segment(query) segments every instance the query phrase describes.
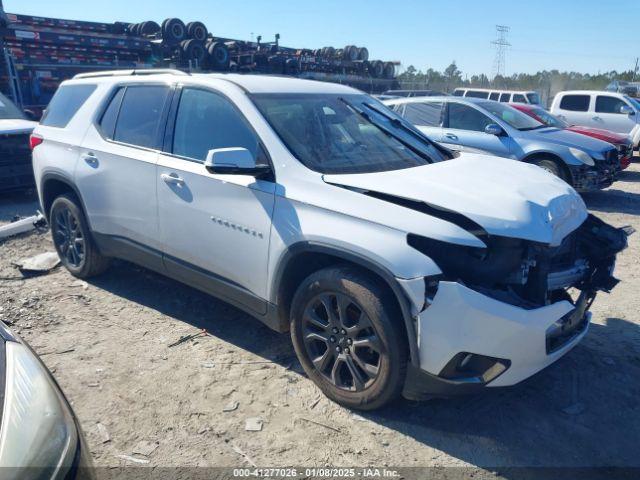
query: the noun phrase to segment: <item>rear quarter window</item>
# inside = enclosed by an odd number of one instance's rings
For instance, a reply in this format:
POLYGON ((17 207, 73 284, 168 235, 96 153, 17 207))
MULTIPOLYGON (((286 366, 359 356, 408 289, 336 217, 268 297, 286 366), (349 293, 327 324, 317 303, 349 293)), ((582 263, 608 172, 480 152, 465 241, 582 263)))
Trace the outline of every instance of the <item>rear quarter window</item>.
POLYGON ((574 111, 587 112, 589 108, 590 99, 590 95, 566 95, 562 97, 560 104, 560 109, 570 111, 574 111))
POLYGON ((45 126, 60 128, 66 127, 73 117, 91 95, 96 89, 96 85, 83 84, 81 85, 64 85, 59 88, 50 102, 40 123, 45 126))

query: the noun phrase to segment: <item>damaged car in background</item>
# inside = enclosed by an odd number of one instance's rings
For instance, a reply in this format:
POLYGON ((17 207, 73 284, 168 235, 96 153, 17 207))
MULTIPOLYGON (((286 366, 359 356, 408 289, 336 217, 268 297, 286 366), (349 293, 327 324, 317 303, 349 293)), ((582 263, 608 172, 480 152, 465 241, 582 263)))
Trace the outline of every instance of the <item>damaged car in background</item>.
POLYGON ((346 86, 289 78, 248 75, 189 75, 171 71, 139 73, 122 71, 79 75, 61 86, 34 135, 34 165, 42 209, 52 226, 53 242, 64 266, 76 277, 88 278, 109 268, 109 257, 124 258, 174 278, 232 303, 279 332, 289 331, 303 369, 328 397, 350 408, 379 409, 402 393, 409 398, 454 394, 517 384, 555 361, 574 347, 587 332, 592 302, 599 291, 609 292, 618 282, 613 276, 616 255, 626 247, 629 230, 611 227, 588 213, 583 200, 571 186, 535 165, 492 156, 452 151, 440 146, 374 98, 346 86), (65 107, 62 98, 79 98, 75 112, 65 107))

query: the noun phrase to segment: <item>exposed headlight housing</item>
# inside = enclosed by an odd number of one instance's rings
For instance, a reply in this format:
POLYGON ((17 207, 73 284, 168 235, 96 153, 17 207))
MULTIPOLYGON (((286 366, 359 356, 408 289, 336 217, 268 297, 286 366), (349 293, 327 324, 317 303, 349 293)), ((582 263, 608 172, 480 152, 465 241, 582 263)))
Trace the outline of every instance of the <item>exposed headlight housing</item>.
POLYGON ((569 150, 572 155, 581 162, 589 166, 593 166, 596 164, 595 163, 592 157, 584 151, 576 148, 571 148, 570 146, 569 150))
POLYGON ((66 402, 46 369, 29 349, 21 343, 9 341, 5 343, 6 369, 5 399, 0 430, 0 466, 13 468, 19 470, 32 469, 49 478, 63 477, 72 466, 78 445, 79 439, 74 419, 66 402))

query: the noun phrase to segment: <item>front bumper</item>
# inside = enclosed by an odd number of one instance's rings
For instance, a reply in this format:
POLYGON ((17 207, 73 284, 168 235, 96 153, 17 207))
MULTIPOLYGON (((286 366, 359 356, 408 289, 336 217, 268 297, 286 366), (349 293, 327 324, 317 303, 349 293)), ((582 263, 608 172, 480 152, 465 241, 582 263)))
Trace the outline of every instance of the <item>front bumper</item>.
POLYGON ((572 181, 572 186, 579 192, 585 192, 601 190, 612 185, 620 169, 617 165, 606 164, 602 161, 597 161, 596 166, 570 166, 572 181))
POLYGON ((456 282, 441 281, 432 302, 417 318, 420 369, 414 368, 409 371, 405 389, 405 396, 418 399, 421 394, 443 396, 472 392, 487 387, 513 386, 553 363, 574 347, 586 334, 591 314, 584 309, 578 312, 580 317, 562 339, 549 349, 549 337, 560 320, 569 318, 578 308, 566 299, 543 307, 528 309, 506 303, 477 292, 456 282), (463 354, 473 354, 477 358, 482 358, 487 366, 492 359, 500 364, 489 375, 451 376, 452 362, 463 354))

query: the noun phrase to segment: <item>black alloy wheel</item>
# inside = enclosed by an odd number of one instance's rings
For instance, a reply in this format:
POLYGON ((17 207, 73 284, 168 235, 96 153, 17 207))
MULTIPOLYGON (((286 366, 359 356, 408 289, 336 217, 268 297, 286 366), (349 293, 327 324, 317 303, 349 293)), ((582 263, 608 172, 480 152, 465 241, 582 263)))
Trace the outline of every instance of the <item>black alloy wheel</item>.
POLYGON ((311 300, 305 309, 303 319, 303 336, 306 349, 310 359, 323 377, 338 388, 350 391, 362 391, 374 382, 379 372, 382 347, 380 341, 370 319, 355 300, 343 294, 330 292, 319 295, 311 300))
POLYGON ((79 220, 67 206, 62 206, 54 212, 51 225, 54 244, 61 258, 65 260, 65 263, 74 268, 80 268, 85 258, 85 240, 79 220))

